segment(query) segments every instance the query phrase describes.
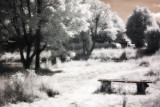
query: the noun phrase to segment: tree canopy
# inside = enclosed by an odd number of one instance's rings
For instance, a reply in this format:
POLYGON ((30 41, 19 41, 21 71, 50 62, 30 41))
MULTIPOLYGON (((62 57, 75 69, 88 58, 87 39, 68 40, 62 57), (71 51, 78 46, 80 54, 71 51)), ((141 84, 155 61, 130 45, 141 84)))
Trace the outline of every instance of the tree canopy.
POLYGON ((136 45, 136 47, 140 47, 139 48, 144 46, 145 42, 145 35, 144 33, 148 26, 155 26, 157 24, 155 20, 152 15, 152 14, 147 8, 141 7, 136 7, 133 12, 131 16, 128 19, 126 27, 127 31, 127 34, 130 39, 131 39, 132 43, 136 45))

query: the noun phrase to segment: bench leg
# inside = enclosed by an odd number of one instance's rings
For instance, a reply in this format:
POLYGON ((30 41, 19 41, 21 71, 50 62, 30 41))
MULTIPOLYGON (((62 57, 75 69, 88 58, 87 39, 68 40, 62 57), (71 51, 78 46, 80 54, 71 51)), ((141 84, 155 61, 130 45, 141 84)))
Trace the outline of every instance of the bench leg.
POLYGON ((101 82, 102 84, 100 88, 100 92, 106 93, 110 93, 108 94, 112 93, 111 86, 111 82, 107 81, 109 82, 101 82))
POLYGON ((136 83, 137 85, 137 94, 146 94, 145 91, 147 87, 148 87, 150 86, 146 83, 140 82, 141 83, 136 83))

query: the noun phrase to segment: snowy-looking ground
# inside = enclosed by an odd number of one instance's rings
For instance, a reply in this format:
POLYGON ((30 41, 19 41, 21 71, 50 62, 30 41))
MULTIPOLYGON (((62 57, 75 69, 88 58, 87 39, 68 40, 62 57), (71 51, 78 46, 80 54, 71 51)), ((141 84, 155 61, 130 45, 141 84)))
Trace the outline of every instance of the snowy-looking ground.
MULTIPOLYGON (((145 91, 147 91, 147 95, 133 95, 136 91, 136 86, 137 85, 133 84, 113 83, 112 86, 114 91, 118 93, 114 94, 104 94, 100 93, 98 94, 94 93, 100 86, 101 85, 97 80, 100 78, 111 78, 111 79, 115 78, 120 79, 118 78, 135 79, 142 79, 146 78, 151 79, 155 79, 155 77, 151 77, 145 76, 143 75, 150 71, 153 67, 157 67, 160 65, 157 63, 160 58, 156 56, 155 59, 155 63, 152 64, 148 67, 143 66, 139 66, 139 65, 143 59, 134 61, 136 60, 131 60, 124 62, 103 62, 92 60, 86 61, 88 62, 82 61, 73 61, 59 65, 56 69, 54 67, 54 71, 58 70, 62 70, 63 71, 52 76, 39 76, 40 80, 44 83, 49 85, 60 92, 60 94, 53 98, 45 98, 34 102, 29 104, 30 103, 23 103, 23 102, 16 104, 10 104, 6 106, 13 107, 122 107, 124 98, 123 92, 127 93, 126 94, 125 99, 127 100, 126 107, 157 107, 152 104, 159 102, 158 99, 160 95, 160 88, 157 86, 160 86, 160 83, 158 82, 155 84, 148 84, 151 86, 145 91)), ((146 60, 150 62, 154 60, 149 60, 145 57, 144 60, 146 60)))

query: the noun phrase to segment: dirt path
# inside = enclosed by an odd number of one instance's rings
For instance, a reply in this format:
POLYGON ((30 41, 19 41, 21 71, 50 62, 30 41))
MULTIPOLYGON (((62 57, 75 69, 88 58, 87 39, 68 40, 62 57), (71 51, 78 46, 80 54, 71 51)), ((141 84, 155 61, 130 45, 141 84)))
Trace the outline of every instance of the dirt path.
POLYGON ((25 106, 34 107, 84 107, 114 107, 122 107, 123 97, 122 95, 110 94, 112 95, 106 94, 107 95, 98 94, 94 94, 95 91, 100 87, 100 83, 97 80, 100 78, 130 78, 134 75, 136 75, 132 78, 134 78, 138 77, 148 71, 148 68, 141 67, 137 66, 139 65, 135 63, 131 62, 125 62, 119 63, 111 62, 107 63, 103 62, 98 62, 97 64, 81 66, 67 67, 63 67, 62 65, 63 71, 63 72, 52 76, 50 77, 45 77, 41 78, 48 81, 45 81, 49 83, 55 87, 60 93, 60 95, 59 95, 54 98, 43 99, 30 104, 26 103, 21 103, 12 107, 19 107, 25 106))
MULTIPOLYGON (((81 104, 79 105, 83 106, 83 104, 90 102, 88 101, 94 98, 94 91, 95 91, 100 87, 100 83, 97 80, 100 78, 131 78, 132 74, 137 75, 132 78, 134 78, 142 74, 148 70, 148 68, 141 67, 137 68, 137 65, 131 62, 129 62, 130 64, 130 66, 128 66, 128 62, 118 63, 110 62, 112 63, 100 63, 102 64, 96 66, 88 66, 84 68, 81 67, 64 69, 65 72, 62 76, 61 74, 56 76, 55 80, 60 81, 59 86, 64 88, 62 88, 60 89, 62 93, 62 97, 61 95, 62 101, 67 101, 66 104, 69 105, 76 105, 74 106, 81 104), (83 69, 84 71, 81 70, 83 69), (141 72, 140 74, 138 73, 141 72), (85 99, 84 97, 85 95, 85 99)), ((95 96, 97 96, 96 94, 95 96)))

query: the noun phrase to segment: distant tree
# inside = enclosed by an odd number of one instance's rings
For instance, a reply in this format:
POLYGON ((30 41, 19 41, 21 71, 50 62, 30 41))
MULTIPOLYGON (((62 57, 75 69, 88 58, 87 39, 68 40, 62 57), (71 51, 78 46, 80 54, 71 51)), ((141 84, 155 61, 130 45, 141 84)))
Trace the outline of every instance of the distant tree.
POLYGON ((136 7, 133 12, 131 16, 128 19, 126 27, 127 31, 126 32, 128 36, 131 40, 132 43, 135 44, 136 47, 139 48, 143 47, 145 43, 145 35, 144 33, 146 29, 148 26, 152 26, 156 24, 156 22, 154 18, 152 16, 151 12, 146 8, 144 8, 136 7))
MULTIPOLYGON (((113 28, 112 16, 112 12, 110 11, 110 7, 111 6, 107 5, 99 0, 87 0, 83 3, 85 4, 89 4, 90 6, 91 17, 88 21, 90 24, 90 26, 87 32, 83 33, 82 33, 84 38, 85 35, 92 36, 87 38, 89 39, 90 37, 91 40, 93 42, 88 44, 92 45, 88 48, 90 49, 84 48, 88 50, 85 52, 85 53, 87 57, 85 58, 88 59, 95 47, 96 43, 103 43, 110 39, 110 40, 114 40, 116 38, 114 34, 116 32, 113 30, 109 30, 113 28)), ((90 41, 90 40, 87 40, 89 41, 90 41)))
POLYGON ((117 34, 120 32, 118 31, 125 32, 125 25, 123 21, 124 20, 121 20, 119 16, 115 13, 110 10, 110 6, 108 5, 107 5, 99 0, 84 0, 82 3, 90 6, 89 10, 91 15, 91 18, 88 19, 89 25, 90 25, 88 30, 86 31, 84 31, 79 34, 80 36, 80 37, 76 35, 74 40, 77 41, 75 45, 76 47, 78 43, 80 46, 82 43, 83 55, 84 55, 87 60, 96 46, 97 45, 102 44, 106 42, 108 43, 115 42, 116 42, 115 39, 117 38, 117 34))
POLYGON ((131 42, 129 38, 128 37, 125 32, 118 31, 117 35, 115 36, 117 37, 115 41, 116 43, 120 43, 122 47, 123 48, 124 48, 131 45, 131 42))
POLYGON ((113 26, 116 30, 118 34, 120 30, 120 32, 125 32, 126 30, 124 21, 115 13, 113 13, 112 18, 111 18, 113 22, 113 26))
POLYGON ((127 47, 127 45, 129 45, 131 41, 130 40, 126 34, 126 30, 124 22, 118 15, 114 13, 112 17, 113 22, 114 24, 113 25, 116 30, 116 40, 113 42, 118 43, 120 43, 123 48, 127 47))

